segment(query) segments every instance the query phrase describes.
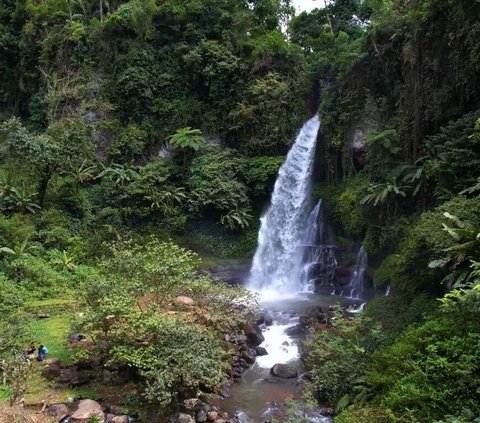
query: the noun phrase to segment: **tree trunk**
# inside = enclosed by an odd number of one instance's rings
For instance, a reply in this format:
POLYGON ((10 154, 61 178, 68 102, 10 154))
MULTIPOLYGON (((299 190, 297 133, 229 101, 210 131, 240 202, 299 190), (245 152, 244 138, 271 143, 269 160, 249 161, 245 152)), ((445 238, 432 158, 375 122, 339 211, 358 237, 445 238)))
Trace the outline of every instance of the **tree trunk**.
POLYGON ((329 11, 328 12, 328 7, 327 0, 324 0, 325 8, 325 10, 327 18, 331 33, 332 36, 334 36, 334 33, 333 26, 329 11))
POLYGON ((103 22, 103 0, 99 0, 99 7, 100 21, 103 22))

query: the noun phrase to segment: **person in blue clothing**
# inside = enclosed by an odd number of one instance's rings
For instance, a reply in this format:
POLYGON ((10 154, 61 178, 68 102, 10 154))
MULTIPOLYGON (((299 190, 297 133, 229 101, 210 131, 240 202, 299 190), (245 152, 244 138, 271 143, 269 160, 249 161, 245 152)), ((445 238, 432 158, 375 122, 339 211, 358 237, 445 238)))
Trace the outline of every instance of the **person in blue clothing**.
POLYGON ((38 349, 38 353, 37 360, 40 362, 42 362, 46 357, 48 353, 48 349, 44 345, 40 345, 38 349))

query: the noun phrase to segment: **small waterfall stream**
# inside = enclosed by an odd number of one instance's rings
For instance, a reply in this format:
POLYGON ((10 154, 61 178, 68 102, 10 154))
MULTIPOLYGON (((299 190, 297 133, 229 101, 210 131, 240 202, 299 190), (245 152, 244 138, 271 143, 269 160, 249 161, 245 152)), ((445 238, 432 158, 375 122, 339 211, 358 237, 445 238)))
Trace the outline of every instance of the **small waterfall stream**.
POLYGON ((337 264, 334 247, 327 244, 326 228, 322 211, 322 200, 319 201, 311 213, 306 226, 306 230, 302 247, 303 253, 299 268, 300 272, 299 278, 301 285, 302 292, 314 292, 315 285, 331 285, 333 280, 337 264))
POLYGON ((350 298, 359 299, 361 298, 362 292, 364 289, 364 274, 368 264, 368 257, 366 251, 362 245, 357 255, 357 259, 354 272, 348 286, 350 289, 350 298))

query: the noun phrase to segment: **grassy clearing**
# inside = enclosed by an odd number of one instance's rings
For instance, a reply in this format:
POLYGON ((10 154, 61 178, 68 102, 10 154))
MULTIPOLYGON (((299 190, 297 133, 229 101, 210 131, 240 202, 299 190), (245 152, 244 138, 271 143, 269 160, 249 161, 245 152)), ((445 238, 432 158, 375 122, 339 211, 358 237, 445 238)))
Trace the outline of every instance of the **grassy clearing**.
POLYGON ((41 344, 45 345, 49 351, 48 357, 56 357, 62 362, 71 362, 72 358, 71 353, 67 347, 68 334, 70 333, 70 326, 71 314, 63 314, 45 319, 37 319, 33 321, 32 326, 33 339, 36 343, 37 347, 41 344))

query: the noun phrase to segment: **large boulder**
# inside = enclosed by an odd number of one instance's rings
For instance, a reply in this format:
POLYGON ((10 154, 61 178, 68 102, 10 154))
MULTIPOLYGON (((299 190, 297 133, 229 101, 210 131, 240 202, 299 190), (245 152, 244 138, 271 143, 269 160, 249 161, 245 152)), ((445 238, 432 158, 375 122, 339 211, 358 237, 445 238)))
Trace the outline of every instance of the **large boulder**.
POLYGON ((177 296, 174 301, 178 305, 190 306, 194 304, 194 300, 190 297, 186 296, 177 296))
POLYGON ((207 420, 207 414, 204 410, 200 410, 197 412, 196 419, 197 423, 205 423, 207 420))
POLYGON ((69 414, 69 410, 65 404, 51 404, 45 411, 46 415, 53 418, 55 421, 59 422, 66 418, 69 414))
POLYGON ((257 325, 250 323, 248 323, 244 325, 244 332, 247 338, 247 342, 251 347, 255 347, 260 345, 260 344, 264 342, 264 337, 260 329, 257 325))
POLYGON ((102 423, 105 417, 101 407, 99 403, 93 400, 86 399, 79 402, 77 410, 71 415, 70 420, 73 423, 86 423, 91 417, 95 417, 99 418, 102 423))
POLYGON ((318 306, 314 307, 310 307, 304 314, 300 315, 299 320, 299 324, 303 327, 309 327, 319 323, 325 323, 325 314, 322 308, 318 306))
POLYGON ((241 356, 245 361, 248 364, 253 364, 255 361, 255 354, 250 350, 244 350, 243 352, 242 350, 241 356))
POLYGON ((42 371, 42 376, 48 380, 53 380, 60 376, 61 372, 61 368, 57 365, 53 365, 51 366, 46 366, 42 371))
POLYGON ((60 364, 60 360, 58 358, 52 357, 53 358, 48 358, 44 360, 44 364, 51 366, 59 366, 60 364))
POLYGON ((176 422, 174 423, 195 423, 195 419, 191 416, 187 414, 181 413, 179 413, 176 417, 174 421, 176 422))
POLYGON ((263 356, 268 355, 268 352, 264 347, 258 346, 254 348, 256 356, 263 356))
POLYGON ((298 324, 296 325, 295 325, 286 329, 285 332, 288 336, 293 337, 299 337, 305 334, 305 329, 302 325, 298 324))
POLYGON ((298 375, 298 370, 290 365, 282 364, 277 363, 273 366, 270 371, 271 374, 277 377, 287 379, 292 379, 297 377, 298 375))

